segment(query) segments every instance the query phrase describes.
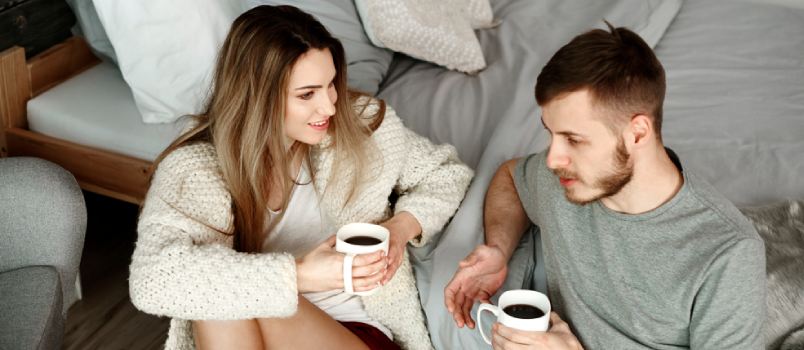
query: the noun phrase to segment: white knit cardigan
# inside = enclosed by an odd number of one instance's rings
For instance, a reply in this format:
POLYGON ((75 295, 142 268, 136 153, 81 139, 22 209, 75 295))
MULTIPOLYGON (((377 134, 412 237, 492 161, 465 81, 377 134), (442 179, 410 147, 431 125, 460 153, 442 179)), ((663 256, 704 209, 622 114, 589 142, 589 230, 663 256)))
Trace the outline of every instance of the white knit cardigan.
MULTIPOLYGON (((295 313, 298 301, 295 258, 287 253, 245 254, 232 249, 232 236, 219 233, 233 231, 231 200, 219 168, 214 148, 208 142, 181 147, 167 156, 158 167, 147 195, 138 225, 138 239, 130 268, 130 294, 133 304, 143 312, 172 318, 166 349, 194 349, 190 320, 229 320, 259 318, 287 317, 295 313)), ((336 226, 352 222, 380 223, 390 218, 389 196, 393 190, 400 194, 394 212, 408 211, 418 220, 422 228, 421 237, 409 243, 420 247, 443 227, 456 210, 474 173, 458 159, 454 147, 447 145, 436 145, 406 128, 392 109, 387 108, 384 119, 372 136, 383 161, 369 167, 372 176, 357 199, 347 206, 345 186, 332 186, 320 205, 336 226)), ((411 267, 407 254, 392 281, 373 295, 362 299, 368 314, 391 330, 397 343, 406 349, 432 349, 411 267)), ((316 188, 320 194, 330 178, 333 154, 328 137, 312 149, 316 188)), ((338 178, 348 181, 354 174, 345 171, 338 178)), ((364 113, 373 114, 378 108, 374 105, 364 113)))

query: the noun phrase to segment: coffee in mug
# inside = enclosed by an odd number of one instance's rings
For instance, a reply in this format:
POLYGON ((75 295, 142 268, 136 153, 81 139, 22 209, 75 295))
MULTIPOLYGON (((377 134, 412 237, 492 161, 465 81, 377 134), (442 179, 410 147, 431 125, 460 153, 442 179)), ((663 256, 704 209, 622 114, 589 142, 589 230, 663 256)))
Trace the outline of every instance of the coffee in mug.
POLYGON ((509 305, 502 310, 506 314, 515 318, 526 319, 532 319, 541 317, 545 315, 543 311, 537 307, 531 305, 523 304, 517 304, 513 305, 509 305))
POLYGON ((482 317, 482 311, 488 311, 492 313, 497 317, 497 321, 508 327, 528 331, 547 331, 549 324, 549 314, 551 310, 551 305, 547 296, 536 291, 528 290, 511 290, 503 293, 498 300, 499 307, 494 305, 485 303, 481 304, 477 312, 477 317, 478 329, 486 343, 491 344, 490 338, 483 332, 482 317))
POLYGON ((346 243, 365 246, 366 245, 374 245, 378 244, 382 242, 381 240, 370 236, 353 236, 355 237, 351 237, 344 240, 346 243))
POLYGON ((356 255, 367 254, 382 250, 387 254, 388 250, 390 233, 385 227, 378 225, 366 223, 351 223, 341 227, 336 234, 336 251, 340 252, 345 254, 343 266, 343 271, 344 291, 348 294, 364 296, 370 295, 376 292, 378 288, 360 292, 354 292, 352 277, 353 260, 356 255))

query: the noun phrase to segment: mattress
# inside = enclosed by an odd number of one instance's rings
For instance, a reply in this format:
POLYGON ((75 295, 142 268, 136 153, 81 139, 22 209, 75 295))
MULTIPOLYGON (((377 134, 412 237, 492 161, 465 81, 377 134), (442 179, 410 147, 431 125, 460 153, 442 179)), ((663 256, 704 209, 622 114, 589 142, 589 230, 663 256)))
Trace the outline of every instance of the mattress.
POLYGON ((135 104, 130 90, 115 65, 103 62, 54 87, 30 100, 27 105, 28 121, 30 130, 60 139, 145 160, 152 161, 178 136, 187 121, 182 121, 172 124, 147 124, 143 123, 135 104))

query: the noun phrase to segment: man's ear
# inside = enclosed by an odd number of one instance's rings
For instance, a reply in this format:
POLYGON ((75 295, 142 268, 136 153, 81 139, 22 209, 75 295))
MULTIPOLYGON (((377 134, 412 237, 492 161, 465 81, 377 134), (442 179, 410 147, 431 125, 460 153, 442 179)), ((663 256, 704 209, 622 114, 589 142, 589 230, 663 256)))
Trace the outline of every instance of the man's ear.
POLYGON ((642 114, 637 114, 632 117, 625 132, 629 134, 627 139, 632 142, 637 147, 647 144, 650 139, 653 135, 653 124, 649 116, 642 114))

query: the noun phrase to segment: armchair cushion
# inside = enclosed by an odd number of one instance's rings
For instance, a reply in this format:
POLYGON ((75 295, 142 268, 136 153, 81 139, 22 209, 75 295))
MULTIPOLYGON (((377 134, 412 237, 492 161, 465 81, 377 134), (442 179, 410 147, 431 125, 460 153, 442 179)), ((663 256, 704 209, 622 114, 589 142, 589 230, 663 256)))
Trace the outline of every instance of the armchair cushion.
POLYGON ((0 316, 0 349, 55 349, 60 347, 64 328, 63 318, 61 314, 62 302, 59 273, 52 266, 29 266, 0 273, 0 316))

